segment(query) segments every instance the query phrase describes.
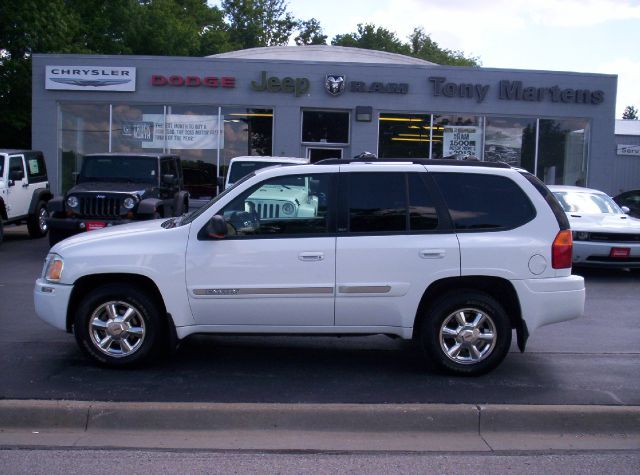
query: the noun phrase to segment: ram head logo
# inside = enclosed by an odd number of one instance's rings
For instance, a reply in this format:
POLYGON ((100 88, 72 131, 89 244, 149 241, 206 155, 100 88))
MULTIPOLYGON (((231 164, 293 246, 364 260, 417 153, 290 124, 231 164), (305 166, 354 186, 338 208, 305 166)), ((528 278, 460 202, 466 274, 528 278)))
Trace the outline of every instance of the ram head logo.
POLYGON ((325 88, 328 93, 334 96, 338 96, 344 91, 346 79, 344 75, 326 75, 325 84, 325 88))

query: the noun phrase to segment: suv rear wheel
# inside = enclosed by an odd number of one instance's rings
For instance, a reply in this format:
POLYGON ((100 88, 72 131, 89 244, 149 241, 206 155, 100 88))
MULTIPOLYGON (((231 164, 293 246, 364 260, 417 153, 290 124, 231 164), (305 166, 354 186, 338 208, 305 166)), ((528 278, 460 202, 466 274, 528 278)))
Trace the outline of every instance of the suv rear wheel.
POLYGON ((431 366, 440 371, 455 375, 474 376, 486 373, 496 367, 504 359, 510 348, 512 331, 509 319, 502 306, 494 299, 485 293, 471 290, 461 290, 446 294, 431 305, 423 317, 419 335, 419 340, 431 366))
POLYGON ((164 326, 161 310, 155 300, 142 290, 121 284, 109 284, 94 289, 83 299, 75 315, 74 326, 75 337, 83 351, 96 361, 107 366, 120 367, 138 364, 147 359, 159 349, 164 326))

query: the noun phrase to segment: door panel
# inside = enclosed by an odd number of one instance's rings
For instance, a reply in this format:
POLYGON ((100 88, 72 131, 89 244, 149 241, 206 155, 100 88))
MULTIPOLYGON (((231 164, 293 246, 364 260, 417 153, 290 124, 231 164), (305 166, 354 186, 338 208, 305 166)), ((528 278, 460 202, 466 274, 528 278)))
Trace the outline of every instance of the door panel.
POLYGON ((313 326, 334 324, 335 248, 335 237, 257 239, 200 241, 191 239, 187 253, 187 286, 192 310, 196 324, 229 325, 252 325, 313 326))
POLYGON ((9 170, 7 175, 8 177, 12 169, 22 169, 24 176, 22 180, 16 180, 13 186, 8 187, 7 200, 9 206, 8 215, 9 213, 9 218, 26 215, 28 212, 31 200, 31 192, 29 188, 28 181, 24 164, 24 157, 21 155, 9 157, 9 170))
POLYGON ((460 263, 458 241, 455 234, 420 235, 373 236, 359 237, 340 237, 337 242, 336 295, 336 325, 353 326, 393 326, 412 327, 418 305, 426 288, 438 279, 460 275, 460 263))

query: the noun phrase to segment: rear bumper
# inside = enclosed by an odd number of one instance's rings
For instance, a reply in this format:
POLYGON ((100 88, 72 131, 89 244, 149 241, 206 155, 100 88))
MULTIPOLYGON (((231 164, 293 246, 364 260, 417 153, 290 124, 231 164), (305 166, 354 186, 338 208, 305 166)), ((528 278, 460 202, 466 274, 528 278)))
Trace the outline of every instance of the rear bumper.
POLYGON ((567 277, 520 280, 512 282, 518 294, 522 311, 522 317, 530 334, 537 328, 550 324, 579 318, 584 315, 585 295, 584 279, 579 276, 572 275, 567 277))

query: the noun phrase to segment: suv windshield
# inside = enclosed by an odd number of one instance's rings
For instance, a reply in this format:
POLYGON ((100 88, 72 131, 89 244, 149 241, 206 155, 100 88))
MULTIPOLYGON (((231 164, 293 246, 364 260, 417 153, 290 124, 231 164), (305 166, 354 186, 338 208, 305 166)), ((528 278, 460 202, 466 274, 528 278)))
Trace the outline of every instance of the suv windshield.
POLYGON ((237 161, 232 164, 229 176, 229 182, 234 183, 241 178, 254 171, 271 166, 284 164, 282 162, 272 161, 267 162, 265 161, 237 161))
POLYGON ((581 192, 568 192, 558 191, 554 193, 563 207, 564 211, 569 213, 574 212, 589 214, 597 214, 601 213, 610 214, 624 214, 615 202, 609 197, 605 195, 597 193, 581 192))
POLYGON ((84 159, 81 171, 78 177, 78 183, 94 181, 123 181, 132 182, 157 183, 157 159, 153 157, 115 156, 91 156, 84 159))

